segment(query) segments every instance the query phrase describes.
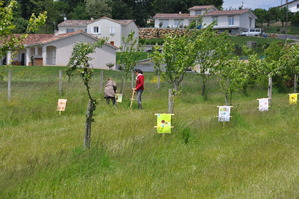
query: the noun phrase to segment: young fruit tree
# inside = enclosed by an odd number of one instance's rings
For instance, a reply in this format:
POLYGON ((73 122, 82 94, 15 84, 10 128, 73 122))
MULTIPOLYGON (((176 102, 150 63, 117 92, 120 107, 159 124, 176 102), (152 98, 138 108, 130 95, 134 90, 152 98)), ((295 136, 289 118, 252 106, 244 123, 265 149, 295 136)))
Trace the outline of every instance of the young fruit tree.
POLYGON ((201 31, 196 31, 196 37, 195 41, 197 52, 196 64, 198 65, 198 71, 197 69, 198 74, 201 78, 202 88, 201 95, 203 99, 207 99, 206 86, 207 82, 210 78, 212 76, 215 74, 215 66, 219 61, 220 57, 226 56, 227 51, 223 48, 227 45, 225 45, 225 42, 227 42, 227 37, 228 37, 227 33, 223 33, 219 34, 214 30, 212 29, 214 24, 212 24, 207 27, 201 31))
POLYGON ((280 42, 272 42, 269 46, 265 51, 266 58, 261 61, 261 64, 257 65, 258 66, 257 70, 260 75, 267 75, 268 77, 268 97, 271 103, 272 96, 273 80, 272 81, 273 76, 282 74, 283 70, 283 65, 280 64, 280 60, 283 55, 284 55, 285 51, 285 44, 280 42))
POLYGON ((120 47, 121 52, 119 54, 119 63, 122 67, 124 72, 125 72, 125 77, 123 77, 121 91, 122 95, 123 93, 125 85, 123 84, 124 80, 127 80, 129 72, 130 73, 132 73, 132 78, 131 87, 133 87, 133 72, 134 68, 137 64, 137 63, 140 59, 143 53, 143 47, 138 43, 138 39, 137 37, 133 37, 135 36, 135 32, 131 32, 126 39, 125 37, 122 38, 123 42, 123 45, 121 46, 120 47))
POLYGON ((246 88, 251 81, 251 79, 254 75, 255 72, 254 67, 256 65, 255 60, 256 56, 249 56, 249 60, 240 60, 239 57, 232 54, 233 50, 233 44, 226 40, 223 44, 222 54, 219 58, 218 62, 215 66, 215 74, 219 81, 219 87, 221 91, 225 97, 225 105, 232 105, 232 97, 233 93, 237 91, 246 89, 246 88))
MULTIPOLYGON (((20 35, 18 35, 14 34, 14 33, 16 29, 16 25, 13 23, 14 13, 18 8, 18 4, 16 0, 11 0, 6 6, 5 1, 0 1, 0 39, 1 43, 0 48, 0 58, 6 56, 8 52, 10 52, 12 58, 17 52, 17 51, 24 48, 24 44, 22 43, 26 38, 28 33, 32 33, 36 31, 39 27, 45 23, 47 16, 47 12, 42 13, 37 16, 33 13, 29 19, 29 23, 26 29, 26 34, 20 35)), ((3 65, 0 74, 0 79, 2 79, 4 70, 3 65)), ((6 60, 9 61, 10 63, 10 60, 6 60)))
POLYGON ((290 76, 291 75, 293 75, 294 83, 294 93, 298 92, 297 91, 297 85, 299 70, 299 45, 297 44, 293 45, 286 48, 285 49, 286 51, 279 61, 281 66, 283 66, 284 70, 284 75, 287 80, 290 76))
POLYGON ((101 48, 105 41, 104 39, 101 39, 94 43, 88 43, 82 42, 76 43, 73 49, 66 71, 69 78, 70 79, 74 72, 77 72, 81 77, 86 88, 88 97, 89 99, 88 108, 86 114, 84 145, 85 148, 90 148, 91 126, 94 121, 93 117, 93 113, 96 108, 97 103, 95 99, 91 94, 90 89, 90 83, 92 79, 93 73, 93 71, 89 63, 92 58, 88 56, 95 52, 96 48, 101 48))
POLYGON ((170 113, 174 113, 174 101, 175 97, 179 92, 181 83, 184 78, 186 71, 194 66, 196 58, 196 46, 193 38, 189 34, 181 35, 174 34, 170 34, 166 36, 162 47, 156 46, 153 55, 152 54, 155 64, 156 70, 162 71, 161 74, 164 80, 168 81, 172 86, 172 94, 170 102, 171 103, 169 111, 170 113), (162 51, 159 50, 161 47, 162 51))

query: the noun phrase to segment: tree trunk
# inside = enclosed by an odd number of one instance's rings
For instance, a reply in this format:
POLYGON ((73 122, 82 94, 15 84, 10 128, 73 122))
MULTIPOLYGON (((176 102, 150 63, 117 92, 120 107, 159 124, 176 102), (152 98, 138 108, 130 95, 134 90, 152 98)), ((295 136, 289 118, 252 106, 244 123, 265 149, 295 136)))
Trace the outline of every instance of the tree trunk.
POLYGON ((205 96, 206 92, 205 94, 206 87, 206 84, 203 78, 202 81, 202 90, 201 95, 204 96, 205 96))
POLYGON ((59 95, 60 97, 63 96, 63 87, 62 74, 62 70, 59 70, 59 89, 58 87, 59 91, 59 95))
POLYGON ((297 93, 297 82, 298 78, 296 73, 294 76, 294 93, 297 93))
POLYGON ((232 106, 232 100, 233 92, 231 91, 230 90, 229 101, 230 106, 232 106))
POLYGON ((157 88, 158 89, 160 89, 160 74, 158 74, 157 79, 158 77, 157 88))
POLYGON ((99 85, 100 83, 99 88, 100 93, 104 92, 103 91, 103 71, 100 71, 100 80, 99 85))
POLYGON ((227 107, 229 105, 228 92, 225 92, 225 103, 227 107))
POLYGON ((91 131, 91 127, 93 120, 93 111, 94 111, 96 107, 95 102, 95 100, 91 99, 89 101, 88 108, 86 114, 86 119, 85 134, 84 143, 84 147, 88 149, 90 148, 90 143, 91 131))
POLYGON ((173 91, 173 89, 169 89, 168 105, 168 113, 173 114, 174 112, 174 103, 175 95, 173 91))
POLYGON ((7 92, 9 93, 7 93, 8 101, 9 103, 11 99, 11 87, 12 75, 12 71, 10 68, 8 71, 8 87, 6 88, 8 88, 7 92))
POLYGON ((272 96, 272 88, 273 84, 272 81, 272 77, 270 74, 268 77, 268 92, 269 104, 271 104, 272 96))
POLYGON ((121 84, 121 93, 123 96, 124 92, 124 88, 125 86, 124 81, 124 77, 122 77, 121 84))
POLYGON ((132 70, 131 75, 131 88, 134 88, 134 72, 132 70))

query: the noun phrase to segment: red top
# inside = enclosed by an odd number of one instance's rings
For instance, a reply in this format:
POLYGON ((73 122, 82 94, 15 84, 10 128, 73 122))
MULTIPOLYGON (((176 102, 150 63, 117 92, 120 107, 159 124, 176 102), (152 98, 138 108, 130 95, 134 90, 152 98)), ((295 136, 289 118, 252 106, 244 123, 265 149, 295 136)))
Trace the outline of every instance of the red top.
POLYGON ((144 75, 142 74, 138 74, 136 78, 136 85, 135 90, 144 90, 144 75))

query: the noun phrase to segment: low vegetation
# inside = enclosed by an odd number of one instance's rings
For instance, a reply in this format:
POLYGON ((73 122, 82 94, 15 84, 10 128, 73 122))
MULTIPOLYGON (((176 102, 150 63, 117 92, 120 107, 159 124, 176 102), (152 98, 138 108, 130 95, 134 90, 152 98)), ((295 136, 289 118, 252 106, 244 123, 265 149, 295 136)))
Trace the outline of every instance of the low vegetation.
MULTIPOLYGON (((193 73, 187 73, 182 84, 181 94, 177 97, 175 113, 172 123, 172 134, 166 135, 157 134, 155 129, 156 119, 154 114, 167 112, 167 101, 169 85, 163 81, 158 91, 154 73, 145 73, 144 110, 138 111, 135 103, 132 110, 129 109, 131 87, 125 89, 123 102, 116 107, 106 105, 99 85, 100 71, 96 69, 90 87, 99 103, 95 112, 90 151, 83 148, 85 110, 87 106, 86 90, 78 76, 68 83, 66 74, 63 75, 63 96, 59 96, 58 87, 58 70, 65 69, 58 67, 13 67, 12 100, 7 102, 6 78, 0 84, 0 106, 1 110, 0 115, 0 198, 152 198, 270 198, 299 198, 299 145, 298 122, 299 114, 298 105, 288 106, 288 93, 292 90, 286 86, 284 94, 274 87, 272 104, 269 112, 258 112, 256 99, 266 97, 267 89, 263 81, 259 81, 252 87, 248 88, 247 96, 239 92, 234 95, 231 123, 218 123, 216 116, 218 111, 217 106, 224 104, 223 96, 219 91, 217 79, 213 78, 209 81, 208 100, 201 100, 200 77, 193 73), (66 110, 60 115, 55 111, 58 97, 68 99, 66 110)), ((109 70, 104 70, 104 79, 111 77, 119 84, 123 73, 109 70)))

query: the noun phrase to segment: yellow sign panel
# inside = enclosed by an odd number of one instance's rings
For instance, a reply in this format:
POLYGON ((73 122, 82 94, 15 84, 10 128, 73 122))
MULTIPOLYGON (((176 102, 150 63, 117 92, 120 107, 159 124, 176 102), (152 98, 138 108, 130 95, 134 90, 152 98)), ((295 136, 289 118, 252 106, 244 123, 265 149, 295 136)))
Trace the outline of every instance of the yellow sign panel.
POLYGON ((124 95, 120 94, 115 94, 116 103, 117 101, 118 103, 122 102, 122 96, 124 95))
POLYGON ((157 133, 171 133, 171 116, 174 114, 157 114, 157 133))
POLYGON ((297 94, 295 93, 291 94, 289 94, 289 104, 297 104, 297 94))

